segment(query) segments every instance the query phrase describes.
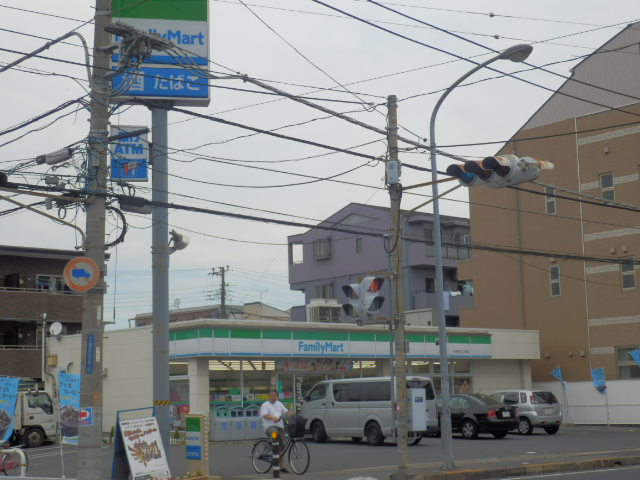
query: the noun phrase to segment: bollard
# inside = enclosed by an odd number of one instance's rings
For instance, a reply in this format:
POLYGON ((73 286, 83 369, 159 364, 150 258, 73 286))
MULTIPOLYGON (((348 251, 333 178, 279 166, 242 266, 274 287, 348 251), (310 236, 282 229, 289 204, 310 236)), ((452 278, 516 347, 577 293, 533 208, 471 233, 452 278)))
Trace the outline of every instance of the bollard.
POLYGON ((272 464, 273 478, 280 478, 280 454, 279 450, 280 450, 278 439, 278 433, 279 432, 275 431, 271 433, 272 443, 272 464))

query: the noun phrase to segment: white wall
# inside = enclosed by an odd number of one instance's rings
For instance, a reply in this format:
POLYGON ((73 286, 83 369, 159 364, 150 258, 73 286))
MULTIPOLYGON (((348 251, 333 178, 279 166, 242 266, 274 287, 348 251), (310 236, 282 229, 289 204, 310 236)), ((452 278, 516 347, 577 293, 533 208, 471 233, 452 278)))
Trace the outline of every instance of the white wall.
MULTIPOLYGON (((116 421, 116 414, 118 410, 125 410, 152 406, 152 350, 151 327, 140 328, 105 332, 104 345, 103 365, 106 369, 103 379, 103 432, 109 432, 116 421)), ((57 371, 68 369, 68 373, 81 374, 81 335, 61 336, 59 341, 54 338, 48 338, 48 355, 56 354, 58 358, 57 366, 48 368, 48 372, 54 376, 57 384, 57 371)))
POLYGON ((530 361, 526 360, 474 360, 472 372, 473 374, 473 392, 489 394, 497 390, 509 388, 529 388, 531 381, 531 374, 530 361))
POLYGON ((631 379, 627 380, 607 380, 606 394, 598 392, 592 382, 565 382, 566 398, 563 394, 562 387, 559 381, 534 383, 534 388, 544 390, 553 391, 559 401, 565 405, 565 421, 569 423, 584 424, 640 424, 640 379, 631 379))

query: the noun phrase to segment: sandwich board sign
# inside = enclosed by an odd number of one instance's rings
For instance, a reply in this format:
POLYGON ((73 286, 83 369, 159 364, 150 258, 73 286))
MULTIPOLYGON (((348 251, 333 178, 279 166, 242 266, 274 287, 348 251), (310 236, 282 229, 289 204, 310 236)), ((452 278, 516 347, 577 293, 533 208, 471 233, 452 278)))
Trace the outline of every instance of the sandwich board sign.
POLYGON ((111 163, 111 179, 116 181, 137 182, 141 182, 148 181, 149 145, 146 133, 139 133, 128 136, 121 136, 131 132, 138 132, 147 128, 143 126, 123 126, 111 126, 110 136, 120 136, 110 145, 111 163))
POLYGON ((114 452, 114 458, 111 478, 115 480, 147 480, 151 479, 158 480, 171 480, 171 475, 159 430, 157 420, 155 416, 139 418, 125 419, 120 417, 119 411, 116 426, 114 452))
MULTIPOLYGON (((113 78, 113 88, 117 89, 124 84, 131 83, 125 93, 112 97, 112 103, 118 103, 134 97, 157 100, 170 101, 175 105, 204 106, 209 105, 209 81, 193 72, 197 69, 208 74, 209 54, 209 41, 208 0, 149 0, 141 1, 121 0, 112 0, 112 23, 119 22, 143 31, 159 35, 180 49, 170 56, 168 52, 154 50, 151 56, 137 72, 121 74, 113 78)), ((112 69, 116 69, 120 60, 120 54, 116 52, 112 57, 112 69)), ((121 38, 116 35, 115 42, 119 43, 121 38)))

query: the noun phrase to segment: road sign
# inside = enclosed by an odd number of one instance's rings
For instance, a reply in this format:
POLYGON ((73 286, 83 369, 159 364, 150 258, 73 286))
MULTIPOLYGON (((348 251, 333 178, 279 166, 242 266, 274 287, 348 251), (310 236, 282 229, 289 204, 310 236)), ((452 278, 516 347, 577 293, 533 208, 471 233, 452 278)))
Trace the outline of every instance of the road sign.
POLYGON ((92 289, 97 283, 99 279, 99 268, 95 262, 90 258, 86 257, 76 257, 68 262, 64 269, 64 278, 68 287, 75 291, 82 292, 92 289))
MULTIPOLYGON (((118 138, 114 143, 110 145, 111 163, 111 176, 112 180, 120 180, 130 182, 148 181, 149 146, 146 133, 145 133, 118 138)), ((144 126, 122 126, 111 126, 111 136, 119 135, 146 129, 144 126)))
MULTIPOLYGON (((135 97, 150 99, 158 99, 171 101, 176 105, 206 106, 210 103, 208 81, 194 74, 193 69, 198 68, 208 75, 209 46, 208 0, 150 0, 131 2, 131 0, 113 0, 112 6, 113 16, 113 23, 120 22, 146 32, 158 35, 182 50, 172 56, 167 52, 153 50, 150 58, 144 63, 139 75, 135 75, 131 86, 124 94, 112 97, 111 102, 115 103, 135 97)), ((116 90, 123 82, 128 80, 130 74, 120 74, 113 79, 113 86, 116 90)), ((117 68, 121 56, 116 52, 112 57, 112 69, 117 68)), ((116 36, 114 41, 119 42, 120 38, 116 36)))

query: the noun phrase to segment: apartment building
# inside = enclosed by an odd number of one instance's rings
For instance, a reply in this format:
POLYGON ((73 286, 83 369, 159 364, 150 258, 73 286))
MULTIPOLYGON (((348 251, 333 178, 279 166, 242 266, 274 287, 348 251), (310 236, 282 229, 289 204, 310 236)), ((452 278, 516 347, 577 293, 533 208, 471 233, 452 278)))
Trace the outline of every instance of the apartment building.
POLYGON ((461 309, 461 327, 539 329, 541 358, 532 362, 533 382, 551 381, 551 369, 560 366, 567 381, 589 381, 592 368, 604 367, 607 379, 640 378, 640 369, 629 355, 630 350, 640 347, 640 299, 636 261, 640 260, 640 158, 637 153, 640 142, 640 65, 637 61, 640 38, 640 23, 629 26, 576 66, 570 77, 519 130, 500 152, 552 161, 556 169, 543 172, 537 182, 519 185, 535 193, 514 189, 469 188, 472 242, 540 252, 545 256, 474 251, 471 258, 459 263, 458 277, 474 282, 474 307, 461 309))

